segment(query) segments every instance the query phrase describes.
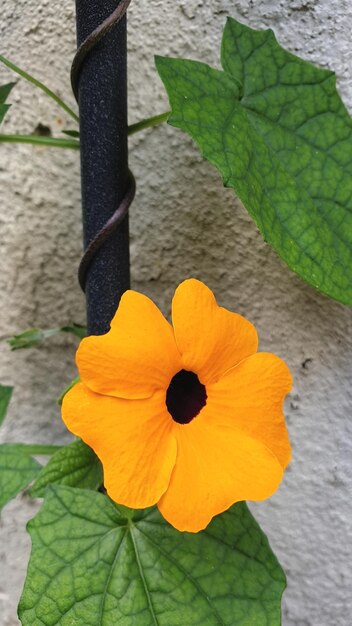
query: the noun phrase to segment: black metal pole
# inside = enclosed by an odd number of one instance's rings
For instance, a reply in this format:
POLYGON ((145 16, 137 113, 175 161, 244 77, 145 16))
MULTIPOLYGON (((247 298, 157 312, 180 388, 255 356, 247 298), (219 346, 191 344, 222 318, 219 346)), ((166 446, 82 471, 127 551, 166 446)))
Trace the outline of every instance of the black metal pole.
MULTIPOLYGON (((81 167, 84 244, 86 248, 115 212, 125 194, 128 182, 127 113, 127 79, 126 16, 105 33, 98 43, 90 50, 80 68, 77 84, 80 119, 81 167)), ((122 294, 130 286, 128 214, 120 225, 97 252, 89 266, 86 280, 87 322, 89 334, 101 334, 107 331, 122 294)), ((118 0, 76 0, 78 47, 82 44, 93 31, 109 17, 119 4, 118 0)))

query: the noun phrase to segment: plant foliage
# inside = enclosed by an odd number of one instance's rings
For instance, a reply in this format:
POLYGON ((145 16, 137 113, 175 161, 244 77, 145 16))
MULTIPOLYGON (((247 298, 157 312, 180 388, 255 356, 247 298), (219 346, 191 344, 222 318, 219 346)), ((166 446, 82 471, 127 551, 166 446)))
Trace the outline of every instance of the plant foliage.
POLYGON ((225 27, 221 56, 223 71, 216 70, 203 63, 179 59, 156 57, 157 68, 167 90, 172 110, 169 123, 189 133, 199 146, 205 158, 215 165, 223 177, 224 185, 233 188, 255 221, 263 236, 294 271, 316 288, 343 303, 352 304, 352 122, 336 90, 336 81, 333 72, 317 68, 282 49, 271 30, 257 31, 229 18, 225 27))
POLYGON ((121 510, 102 494, 61 486, 48 488, 44 505, 39 513, 28 525, 33 544, 26 583, 19 607, 19 616, 24 626, 110 626, 117 624, 125 626, 234 626, 280 626, 280 599, 285 586, 285 577, 262 532, 244 503, 237 504, 224 514, 215 518, 206 530, 198 534, 180 533, 165 522, 155 508, 142 511, 121 510))

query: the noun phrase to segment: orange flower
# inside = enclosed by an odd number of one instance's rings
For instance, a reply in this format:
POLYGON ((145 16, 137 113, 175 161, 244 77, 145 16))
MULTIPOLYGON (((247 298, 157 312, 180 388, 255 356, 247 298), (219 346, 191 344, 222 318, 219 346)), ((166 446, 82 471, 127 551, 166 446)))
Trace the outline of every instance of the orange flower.
POLYGON ((144 508, 156 503, 163 516, 177 529, 196 532, 206 527, 213 516, 220 513, 237 501, 266 499, 277 489, 290 458, 290 446, 282 412, 283 399, 291 387, 291 376, 285 363, 273 354, 257 352, 257 334, 253 325, 241 316, 218 306, 212 292, 201 282, 190 278, 177 287, 172 304, 172 327, 149 298, 131 290, 124 294, 107 335, 84 338, 77 351, 77 363, 81 379, 65 396, 63 404, 63 419, 68 428, 93 448, 103 464, 105 488, 114 501, 132 508, 144 508))

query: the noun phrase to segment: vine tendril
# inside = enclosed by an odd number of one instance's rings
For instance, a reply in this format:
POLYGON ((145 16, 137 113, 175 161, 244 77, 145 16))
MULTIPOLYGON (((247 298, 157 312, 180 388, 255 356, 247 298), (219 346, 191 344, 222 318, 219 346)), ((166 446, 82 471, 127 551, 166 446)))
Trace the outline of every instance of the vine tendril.
MULTIPOLYGON (((118 207, 106 223, 99 231, 87 247, 82 258, 79 266, 78 275, 80 286, 84 292, 85 289, 88 271, 94 258, 105 242, 115 231, 119 226, 126 215, 135 195, 135 180, 131 171, 128 171, 127 190, 118 207)), ((72 90, 78 103, 79 89, 79 80, 82 68, 87 57, 90 52, 111 29, 117 25, 126 13, 131 0, 121 0, 116 8, 82 43, 79 47, 73 60, 71 71, 71 78, 72 90)))

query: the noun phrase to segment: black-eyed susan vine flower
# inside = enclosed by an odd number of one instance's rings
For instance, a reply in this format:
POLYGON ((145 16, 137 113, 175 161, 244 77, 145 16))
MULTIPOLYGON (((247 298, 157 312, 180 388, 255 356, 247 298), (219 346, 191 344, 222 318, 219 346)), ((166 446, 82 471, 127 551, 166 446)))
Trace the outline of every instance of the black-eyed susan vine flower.
POLYGON ((81 379, 66 395, 63 402, 63 419, 68 428, 93 448, 103 464, 105 486, 108 494, 115 502, 134 508, 142 508, 156 504, 164 517, 178 530, 196 532, 206 527, 213 516, 220 513, 239 500, 264 500, 277 489, 290 458, 290 446, 282 409, 284 398, 291 388, 291 376, 286 364, 272 353, 257 353, 258 339, 254 326, 243 317, 218 306, 212 292, 199 280, 191 279, 180 284, 175 293, 172 304, 172 327, 149 297, 131 290, 124 294, 107 334, 83 339, 77 351, 77 363, 81 379))

